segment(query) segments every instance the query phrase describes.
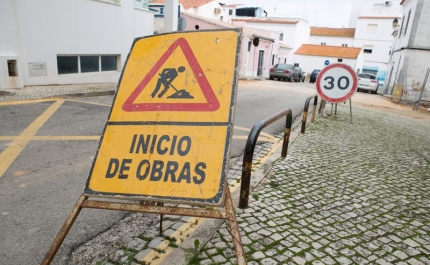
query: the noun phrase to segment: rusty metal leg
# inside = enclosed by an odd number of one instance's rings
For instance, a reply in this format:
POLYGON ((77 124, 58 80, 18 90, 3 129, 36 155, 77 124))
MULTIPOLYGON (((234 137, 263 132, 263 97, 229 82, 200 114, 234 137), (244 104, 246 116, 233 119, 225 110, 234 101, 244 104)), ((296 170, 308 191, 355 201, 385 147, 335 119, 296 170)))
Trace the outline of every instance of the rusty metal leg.
POLYGON ((335 116, 337 116, 337 103, 335 103, 335 116))
POLYGON ((73 224, 80 212, 81 211, 83 202, 87 200, 88 196, 81 195, 68 217, 63 226, 56 237, 50 248, 46 254, 42 262, 41 261, 41 265, 46 265, 50 264, 61 245, 67 235, 73 224))
POLYGON ((246 265, 247 263, 239 230, 239 227, 237 223, 235 212, 233 204, 230 193, 230 191, 226 181, 225 186, 225 195, 224 204, 228 222, 233 243, 236 254, 237 260, 237 264, 240 265, 246 265))
POLYGON ((349 99, 350 107, 350 123, 352 124, 353 123, 352 118, 352 107, 351 98, 349 99))
MULTIPOLYGON (((162 235, 163 229, 162 231, 163 218, 163 214, 160 214, 160 223, 159 230, 159 234, 162 235)), ((164 203, 157 203, 158 206, 164 206, 164 203)))

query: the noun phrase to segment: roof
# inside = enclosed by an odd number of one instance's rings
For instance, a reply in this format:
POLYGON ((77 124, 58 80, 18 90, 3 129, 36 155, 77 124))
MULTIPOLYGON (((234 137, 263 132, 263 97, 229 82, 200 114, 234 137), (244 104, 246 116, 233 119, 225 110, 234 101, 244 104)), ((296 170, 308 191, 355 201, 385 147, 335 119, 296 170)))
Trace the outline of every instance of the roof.
POLYGON ((308 44, 304 44, 294 53, 300 55, 323 56, 333 57, 346 58, 356 59, 360 53, 362 49, 363 48, 349 47, 332 46, 318 45, 308 44))
POLYGON ((239 26, 237 26, 224 21, 223 21, 212 19, 205 17, 188 13, 189 12, 181 12, 181 16, 187 16, 203 21, 220 26, 226 28, 242 28, 239 26))
POLYGON ((279 43, 279 48, 291 49, 293 48, 289 46, 281 43, 279 43))
POLYGON ((275 19, 253 18, 233 18, 232 21, 252 22, 261 23, 270 23, 289 24, 297 24, 298 22, 299 21, 285 20, 279 19, 275 19))
POLYGON ((245 5, 243 4, 229 4, 225 5, 220 5, 223 7, 235 7, 245 5))
POLYGON ((316 27, 311 27, 310 35, 324 36, 343 37, 354 37, 355 33, 355 28, 334 28, 316 27))
POLYGON ((269 41, 274 42, 274 39, 269 37, 264 36, 256 32, 249 28, 238 26, 222 21, 208 18, 196 15, 191 14, 187 12, 181 12, 181 16, 187 16, 203 21, 220 26, 220 27, 229 28, 242 28, 243 32, 246 32, 252 35, 253 39, 255 37, 269 41))
POLYGON ((400 17, 392 16, 361 16, 357 18, 362 19, 396 19, 394 18, 400 19, 400 17))
MULTIPOLYGON (((183 5, 184 9, 187 10, 194 7, 199 7, 203 5, 213 1, 214 0, 178 0, 179 3, 183 5)), ((166 1, 164 0, 152 0, 151 3, 151 4, 156 3, 163 3, 166 1)))

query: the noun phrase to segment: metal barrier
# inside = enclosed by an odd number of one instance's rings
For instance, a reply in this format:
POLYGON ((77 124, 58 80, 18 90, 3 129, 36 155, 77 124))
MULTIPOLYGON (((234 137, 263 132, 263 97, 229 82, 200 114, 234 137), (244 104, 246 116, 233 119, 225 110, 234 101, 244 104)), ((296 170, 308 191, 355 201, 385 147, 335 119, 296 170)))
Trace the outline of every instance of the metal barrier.
POLYGON ((314 103, 313 112, 311 120, 311 122, 314 122, 317 106, 318 100, 318 96, 317 94, 313 94, 315 95, 309 97, 306 99, 304 108, 302 120, 301 133, 305 133, 306 124, 309 105, 309 104, 312 98, 314 98, 314 103))
POLYGON ((252 167, 252 163, 254 152, 255 146, 259 135, 262 129, 276 121, 286 115, 286 125, 284 133, 283 144, 281 153, 281 157, 285 158, 287 154, 289 139, 291 131, 292 121, 292 113, 290 109, 286 109, 278 113, 255 124, 251 130, 247 140, 244 152, 242 170, 241 189, 240 191, 239 208, 244 208, 248 207, 248 202, 250 191, 251 173, 252 167))

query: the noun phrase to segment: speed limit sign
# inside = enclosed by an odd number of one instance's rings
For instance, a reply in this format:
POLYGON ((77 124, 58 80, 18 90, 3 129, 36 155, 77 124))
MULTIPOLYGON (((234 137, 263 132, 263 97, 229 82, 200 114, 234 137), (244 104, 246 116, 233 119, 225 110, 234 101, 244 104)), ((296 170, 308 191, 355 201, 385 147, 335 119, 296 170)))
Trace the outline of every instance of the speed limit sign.
POLYGON ((331 103, 336 103, 343 102, 351 98, 353 94, 357 91, 358 81, 357 75, 351 67, 345 64, 340 63, 336 63, 328 66, 323 69, 318 75, 316 83, 317 91, 321 98, 331 103))

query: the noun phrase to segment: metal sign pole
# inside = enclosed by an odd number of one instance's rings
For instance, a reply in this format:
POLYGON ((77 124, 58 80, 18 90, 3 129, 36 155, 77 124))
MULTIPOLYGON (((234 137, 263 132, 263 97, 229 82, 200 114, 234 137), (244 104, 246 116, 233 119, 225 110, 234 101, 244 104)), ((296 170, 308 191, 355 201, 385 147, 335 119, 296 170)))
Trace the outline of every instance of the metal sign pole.
POLYGON ((352 107, 351 98, 349 98, 350 108, 350 123, 352 124, 353 123, 352 118, 352 107))

